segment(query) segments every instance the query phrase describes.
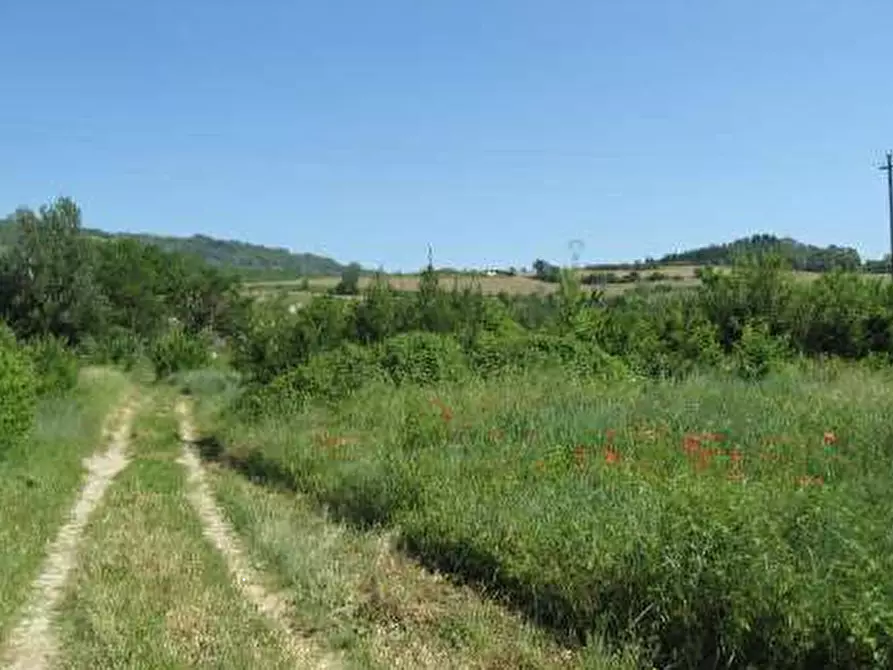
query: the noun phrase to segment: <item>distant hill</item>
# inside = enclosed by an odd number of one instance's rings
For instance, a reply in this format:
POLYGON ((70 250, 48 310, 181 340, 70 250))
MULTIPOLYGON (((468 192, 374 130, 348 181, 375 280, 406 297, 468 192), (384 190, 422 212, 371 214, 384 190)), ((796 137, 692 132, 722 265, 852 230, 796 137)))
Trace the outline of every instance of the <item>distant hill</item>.
POLYGON ((790 238, 778 238, 772 235, 761 234, 746 238, 742 238, 726 244, 712 245, 678 253, 668 254, 659 260, 660 264, 677 263, 684 263, 696 265, 731 265, 737 257, 744 255, 762 255, 775 252, 791 263, 794 269, 821 272, 835 269, 856 270, 863 265, 859 254, 855 249, 833 245, 826 247, 820 247, 799 242, 790 238))
MULTIPOLYGON (((85 229, 86 234, 105 239, 120 237, 136 239, 144 243, 156 246, 166 251, 190 254, 200 257, 210 264, 235 270, 247 278, 258 279, 277 279, 304 276, 339 276, 345 266, 331 258, 308 253, 293 253, 283 248, 274 248, 237 241, 217 239, 203 235, 194 235, 190 237, 174 237, 145 234, 113 233, 92 229, 85 229)), ((19 232, 11 216, 0 220, 0 248, 14 244, 19 232)))

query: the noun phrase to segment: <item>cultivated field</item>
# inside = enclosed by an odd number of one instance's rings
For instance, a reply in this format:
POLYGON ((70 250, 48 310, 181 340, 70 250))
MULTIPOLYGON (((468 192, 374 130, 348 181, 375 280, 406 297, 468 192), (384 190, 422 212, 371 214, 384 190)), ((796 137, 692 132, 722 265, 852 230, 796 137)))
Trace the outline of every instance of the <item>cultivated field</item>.
MULTIPOLYGON (((507 294, 511 296, 545 296, 558 291, 558 284, 539 281, 532 274, 511 276, 488 276, 482 273, 440 273, 440 280, 444 287, 479 288, 484 295, 507 294)), ((633 282, 583 286, 588 290, 602 290, 606 296, 621 295, 637 288, 655 288, 684 289, 698 286, 700 282, 695 274, 699 266, 689 265, 663 265, 650 270, 640 270, 641 280, 633 282), (647 278, 655 272, 662 274, 665 278, 654 281, 647 278)), ((308 277, 306 283, 302 280, 272 281, 249 281, 245 286, 247 293, 255 297, 266 298, 274 295, 282 297, 290 303, 300 306, 306 305, 316 295, 329 292, 338 284, 338 277, 308 277)), ((394 289, 402 291, 418 291, 420 275, 416 274, 391 274, 384 277, 394 289)), ((799 271, 791 274, 801 281, 812 281, 821 276, 821 273, 799 271)), ((359 287, 361 291, 367 288, 373 280, 368 275, 360 278, 359 287)), ((579 270, 576 274, 581 277, 599 271, 579 270)), ((880 281, 886 281, 886 275, 868 275, 880 281)), ((627 271, 619 271, 614 274, 624 275, 627 271)), ((719 268, 721 272, 727 269, 719 268)))

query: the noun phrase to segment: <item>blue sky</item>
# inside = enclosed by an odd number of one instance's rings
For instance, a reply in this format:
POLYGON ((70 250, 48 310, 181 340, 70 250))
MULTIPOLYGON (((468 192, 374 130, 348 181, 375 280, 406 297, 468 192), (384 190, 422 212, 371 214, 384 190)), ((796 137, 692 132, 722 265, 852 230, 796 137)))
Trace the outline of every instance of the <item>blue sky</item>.
POLYGON ((320 253, 390 269, 420 267, 431 243, 438 265, 530 265, 536 256, 566 263, 569 239, 584 240, 583 261, 628 260, 765 231, 814 243, 852 245, 871 257, 888 249, 884 179, 875 166, 893 143, 893 87, 889 86, 893 3, 888 0, 537 0, 410 0, 240 1, 0 0, 0 148, 0 213, 69 194, 83 206, 87 226, 182 235, 200 233, 320 253))

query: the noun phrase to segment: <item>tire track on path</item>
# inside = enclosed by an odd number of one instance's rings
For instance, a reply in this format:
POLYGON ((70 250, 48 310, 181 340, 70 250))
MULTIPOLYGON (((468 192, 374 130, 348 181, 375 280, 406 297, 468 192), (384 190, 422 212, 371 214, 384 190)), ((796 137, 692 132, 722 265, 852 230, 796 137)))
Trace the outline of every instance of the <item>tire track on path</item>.
POLYGON ((189 489, 187 494, 201 521, 205 536, 223 557, 237 589, 271 623, 279 638, 284 650, 301 662, 301 667, 308 668, 331 669, 341 668, 342 664, 337 658, 322 651, 310 640, 293 632, 288 623, 287 611, 288 603, 287 598, 266 588, 261 574, 253 568, 242 545, 229 524, 224 518, 209 489, 201 461, 195 450, 196 432, 192 420, 191 409, 187 401, 182 398, 177 401, 176 411, 180 421, 180 430, 182 445, 182 455, 178 460, 187 470, 189 489))
POLYGON ((54 615, 68 577, 76 562, 78 549, 86 525, 92 512, 101 501, 112 481, 128 464, 128 449, 133 417, 136 410, 135 402, 131 398, 110 415, 104 433, 117 424, 110 436, 110 444, 107 449, 95 452, 90 458, 84 460, 87 476, 78 498, 69 513, 69 518, 49 547, 47 556, 36 579, 32 585, 32 594, 24 608, 20 623, 14 628, 2 659, 3 665, 11 670, 42 670, 50 665, 58 650, 56 637, 52 629, 54 615))

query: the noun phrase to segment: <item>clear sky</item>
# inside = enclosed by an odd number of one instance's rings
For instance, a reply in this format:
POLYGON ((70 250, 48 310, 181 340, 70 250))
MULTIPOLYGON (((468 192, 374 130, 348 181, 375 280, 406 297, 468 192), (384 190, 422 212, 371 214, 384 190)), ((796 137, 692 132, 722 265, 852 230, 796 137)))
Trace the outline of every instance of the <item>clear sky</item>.
POLYGON ((582 239, 586 245, 581 261, 628 260, 766 231, 819 244, 838 243, 879 258, 888 248, 884 175, 875 168, 893 142, 893 3, 889 0, 255 0, 0 0, 0 213, 69 194, 83 206, 87 226, 180 235, 199 233, 309 251, 390 269, 420 267, 431 243, 439 266, 530 265, 536 256, 567 263, 569 240, 582 239))

